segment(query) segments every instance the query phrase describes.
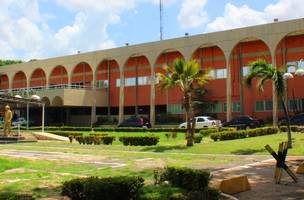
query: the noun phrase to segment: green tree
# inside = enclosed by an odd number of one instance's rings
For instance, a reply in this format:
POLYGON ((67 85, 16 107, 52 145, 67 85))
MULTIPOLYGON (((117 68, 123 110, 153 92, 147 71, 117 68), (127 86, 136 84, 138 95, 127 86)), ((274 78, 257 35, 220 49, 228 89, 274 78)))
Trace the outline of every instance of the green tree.
POLYGON ((0 66, 3 66, 15 64, 22 63, 22 61, 18 60, 0 60, 0 66))
POLYGON ((190 60, 192 61, 186 62, 181 59, 175 59, 173 66, 166 67, 164 74, 159 74, 160 80, 160 85, 162 89, 169 89, 175 87, 179 87, 183 94, 183 107, 185 111, 187 126, 186 138, 187 140, 187 146, 193 146, 193 138, 195 130, 195 123, 193 109, 192 96, 196 86, 202 86, 208 82, 209 77, 208 72, 201 70, 199 63, 195 60, 190 60))
POLYGON ((288 127, 288 133, 287 131, 288 139, 288 148, 292 148, 291 132, 290 127, 290 121, 285 101, 284 100, 285 95, 286 91, 285 87, 284 78, 283 76, 285 72, 283 69, 279 69, 274 67, 266 61, 262 59, 257 59, 259 60, 254 61, 249 64, 250 68, 250 70, 245 80, 248 87, 251 87, 254 79, 258 79, 257 86, 260 92, 263 91, 264 84, 268 81, 272 81, 275 88, 276 93, 282 105, 287 123, 288 127))

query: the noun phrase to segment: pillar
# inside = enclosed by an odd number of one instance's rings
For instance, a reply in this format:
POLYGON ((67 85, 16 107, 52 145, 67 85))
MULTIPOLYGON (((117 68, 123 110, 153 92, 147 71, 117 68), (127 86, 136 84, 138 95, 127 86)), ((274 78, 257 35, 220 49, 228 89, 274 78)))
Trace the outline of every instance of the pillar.
POLYGON ((150 122, 153 127, 155 124, 155 71, 154 66, 151 66, 151 81, 150 98, 150 122))
POLYGON ((124 76, 123 69, 124 69, 123 67, 120 71, 120 90, 119 105, 119 114, 118 123, 122 123, 124 119, 124 76))
MULTIPOLYGON (((277 126, 278 124, 278 97, 276 92, 276 88, 274 82, 272 82, 272 94, 273 100, 272 98, 273 104, 273 126, 277 126)), ((275 49, 274 52, 272 54, 272 64, 274 68, 278 67, 276 66, 276 62, 275 49)))
POLYGON ((232 103, 231 86, 231 67, 229 63, 229 57, 228 59, 226 58, 227 77, 226 80, 226 121, 230 121, 232 118, 232 103))

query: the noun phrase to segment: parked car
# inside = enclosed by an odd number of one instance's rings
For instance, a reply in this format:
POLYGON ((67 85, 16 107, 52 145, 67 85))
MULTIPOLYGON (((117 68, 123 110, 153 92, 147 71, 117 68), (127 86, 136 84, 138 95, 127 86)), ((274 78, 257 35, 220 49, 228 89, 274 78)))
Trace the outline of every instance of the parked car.
POLYGON ((263 124, 264 123, 260 120, 254 119, 252 117, 244 115, 245 116, 240 116, 231 120, 231 121, 223 123, 223 127, 235 127, 239 129, 245 129, 261 127, 263 124))
POLYGON ((25 118, 21 117, 17 119, 17 120, 12 122, 12 126, 15 127, 19 126, 17 125, 20 124, 20 126, 26 126, 27 122, 25 118))
MULTIPOLYGON (((197 116, 196 118, 195 116, 196 124, 196 128, 205 128, 220 127, 221 125, 221 121, 219 120, 214 119, 213 117, 207 116, 197 116)), ((187 127, 187 123, 185 122, 184 122, 179 125, 179 128, 185 128, 187 127)))
POLYGON ((134 116, 130 118, 125 120, 117 126, 120 127, 135 127, 146 128, 150 128, 152 127, 150 121, 146 118, 142 117, 138 117, 134 116))
MULTIPOLYGON (((290 125, 295 125, 304 126, 304 113, 299 113, 301 114, 298 114, 294 116, 291 118, 290 119, 290 125)), ((281 126, 286 126, 287 124, 287 122, 285 118, 284 120, 280 121, 279 124, 281 126)))

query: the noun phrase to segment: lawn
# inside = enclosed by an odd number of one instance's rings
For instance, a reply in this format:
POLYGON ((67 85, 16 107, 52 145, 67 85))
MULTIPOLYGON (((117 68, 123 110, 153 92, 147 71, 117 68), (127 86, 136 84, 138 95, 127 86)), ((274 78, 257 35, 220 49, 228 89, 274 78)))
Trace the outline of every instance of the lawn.
MULTIPOLYGON (((75 142, 71 144, 66 142, 46 141, 35 143, 29 143, 5 145, 1 145, 0 156, 0 192, 22 192, 31 193, 38 198, 43 197, 58 196, 60 192, 59 186, 62 182, 76 177, 95 176, 136 175, 140 175, 144 177, 148 183, 152 182, 154 169, 159 167, 170 166, 183 166, 195 168, 203 168, 211 171, 215 170, 254 162, 270 158, 264 147, 267 143, 276 149, 279 143, 287 139, 286 133, 237 140, 214 142, 208 138, 204 138, 202 143, 189 148, 185 147, 184 134, 180 133, 176 139, 167 139, 164 133, 152 133, 160 137, 160 142, 157 146, 149 147, 138 147, 123 146, 117 139, 114 144, 109 146, 103 145, 80 145, 75 142)), ((290 150, 288 155, 304 155, 304 134, 294 133, 293 136, 294 148, 290 150)), ((111 135, 119 136, 130 135, 148 135, 151 133, 108 133, 111 135)))

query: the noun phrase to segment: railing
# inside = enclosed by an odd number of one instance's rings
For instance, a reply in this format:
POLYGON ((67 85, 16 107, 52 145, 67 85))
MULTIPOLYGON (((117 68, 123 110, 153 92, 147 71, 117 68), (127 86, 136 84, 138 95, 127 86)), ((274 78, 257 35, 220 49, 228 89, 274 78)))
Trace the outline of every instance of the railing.
POLYGON ((57 85, 41 86, 37 87, 21 88, 12 89, 8 89, 0 90, 0 93, 25 93, 29 92, 29 93, 37 91, 46 90, 63 89, 76 89, 87 90, 91 90, 92 88, 92 86, 88 86, 77 84, 59 84, 57 85))

